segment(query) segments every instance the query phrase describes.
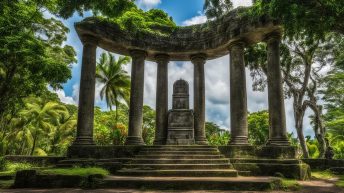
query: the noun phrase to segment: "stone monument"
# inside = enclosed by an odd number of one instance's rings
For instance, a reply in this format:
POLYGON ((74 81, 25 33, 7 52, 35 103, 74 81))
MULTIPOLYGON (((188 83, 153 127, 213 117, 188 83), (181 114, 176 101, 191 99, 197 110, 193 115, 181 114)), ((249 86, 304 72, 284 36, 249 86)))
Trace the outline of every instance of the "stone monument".
POLYGON ((188 83, 184 80, 180 79, 175 82, 173 86, 173 102, 172 109, 168 113, 168 124, 167 139, 166 144, 171 145, 189 145, 194 144, 194 120, 193 111, 189 109, 189 87, 188 83))

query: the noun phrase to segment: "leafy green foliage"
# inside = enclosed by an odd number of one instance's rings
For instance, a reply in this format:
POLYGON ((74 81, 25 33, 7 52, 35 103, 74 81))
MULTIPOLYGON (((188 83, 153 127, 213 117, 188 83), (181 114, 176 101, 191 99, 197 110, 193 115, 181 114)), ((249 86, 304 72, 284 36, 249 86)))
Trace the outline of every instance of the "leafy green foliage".
POLYGON ((64 168, 48 169, 41 170, 37 171, 41 174, 56 175, 73 175, 86 176, 98 174, 104 176, 110 175, 108 174, 110 173, 106 170, 101 168, 94 167, 84 168, 79 168, 75 167, 77 168, 67 168, 69 169, 64 168))
POLYGON ((120 16, 125 12, 137 6, 133 3, 134 1, 135 0, 129 1, 131 0, 56 0, 56 4, 55 5, 51 10, 51 11, 60 16, 66 19, 70 17, 75 13, 73 12, 78 12, 80 16, 85 12, 90 11, 97 15, 103 15, 105 16, 114 18, 120 16))
POLYGON ((249 143, 253 145, 263 145, 267 142, 269 135, 269 115, 267 111, 258 111, 260 112, 249 113, 248 118, 248 129, 249 143))
POLYGON ((170 17, 166 13, 161 10, 157 9, 152 9, 146 12, 135 7, 125 12, 121 16, 114 18, 104 18, 104 16, 100 17, 104 20, 118 24, 122 30, 125 30, 133 34, 137 34, 141 32, 149 33, 158 35, 165 36, 173 32, 176 27, 176 25, 170 17))
POLYGON ((221 16, 230 11, 233 7, 233 5, 231 1, 229 0, 205 0, 205 3, 203 9, 204 12, 207 17, 207 18, 211 19, 213 18, 217 18, 221 16))
POLYGON ((206 122, 205 125, 206 136, 207 140, 210 145, 217 145, 215 146, 227 145, 230 139, 230 132, 226 130, 222 129, 216 124, 212 122, 206 122))
POLYGON ((148 145, 152 145, 154 140, 155 134, 155 128, 156 124, 155 120, 156 114, 155 110, 154 110, 150 107, 146 105, 144 105, 143 108, 143 120, 142 131, 142 135, 144 142, 148 145))
POLYGON ((32 94, 42 94, 46 89, 47 85, 57 88, 61 88, 64 82, 71 77, 70 64, 76 62, 74 49, 70 46, 62 44, 66 39, 66 35, 69 30, 59 21, 52 18, 45 18, 43 15, 44 8, 53 6, 50 1, 27 1, 19 0, 17 1, 1 1, 0 4, 0 35, 0 44, 2 45, 0 49, 0 117, 4 118, 4 112, 14 114, 22 102, 22 99, 32 94))
POLYGON ((309 36, 316 37, 323 37, 329 32, 338 32, 344 35, 344 24, 343 20, 344 16, 344 1, 340 0, 309 0, 305 1, 295 0, 256 0, 252 9, 253 16, 258 16, 269 15, 280 20, 284 27, 286 34, 292 37, 301 33, 306 32, 309 36))

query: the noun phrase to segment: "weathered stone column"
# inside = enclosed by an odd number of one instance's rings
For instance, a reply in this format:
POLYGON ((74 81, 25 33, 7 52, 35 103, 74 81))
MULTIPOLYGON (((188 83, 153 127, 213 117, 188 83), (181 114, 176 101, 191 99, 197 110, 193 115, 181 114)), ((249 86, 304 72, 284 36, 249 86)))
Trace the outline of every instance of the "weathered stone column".
POLYGON ((157 145, 162 145, 166 143, 167 133, 167 123, 168 101, 168 70, 169 56, 165 54, 159 54, 155 57, 157 64, 157 79, 156 100, 156 127, 154 144, 157 145))
POLYGON ((78 114, 77 131, 77 135, 73 145, 94 145, 93 138, 94 114, 95 83, 96 63, 96 50, 98 41, 95 37, 91 36, 82 36, 81 38, 83 45, 83 51, 81 73, 80 84, 79 99, 78 114))
POLYGON ((287 137, 286 124, 285 109, 283 91, 282 79, 281 75, 280 56, 280 49, 281 33, 274 33, 270 34, 266 37, 267 47, 267 75, 268 87, 269 121, 270 125, 268 145, 272 145, 279 146, 290 145, 287 137))
POLYGON ((144 142, 142 138, 142 133, 143 111, 143 107, 144 85, 144 65, 147 54, 145 51, 139 50, 131 50, 130 54, 132 58, 131 81, 130 107, 129 112, 129 123, 128 136, 126 140, 126 145, 144 145, 144 142))
POLYGON ((199 54, 191 56, 191 61, 194 65, 194 122, 195 142, 196 144, 203 145, 207 144, 207 142, 205 134, 205 82, 204 65, 206 61, 206 55, 202 54, 199 54))
POLYGON ((231 134, 231 138, 230 145, 248 145, 248 136, 247 113, 247 103, 246 80, 245 73, 244 50, 244 42, 238 41, 233 43, 229 45, 230 55, 230 106, 231 134))

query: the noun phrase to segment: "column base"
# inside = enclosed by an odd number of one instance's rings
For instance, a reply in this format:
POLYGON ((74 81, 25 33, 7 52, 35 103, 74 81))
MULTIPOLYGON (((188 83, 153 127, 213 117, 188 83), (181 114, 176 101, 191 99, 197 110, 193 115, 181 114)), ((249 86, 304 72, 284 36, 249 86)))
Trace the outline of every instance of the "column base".
POLYGON ((196 139, 195 140, 195 144, 200 145, 208 145, 208 142, 206 138, 204 137, 196 139))
POLYGON ((144 141, 143 141, 142 137, 130 136, 129 135, 126 139, 125 145, 145 145, 144 141))
POLYGON ((95 144, 92 137, 77 137, 73 143, 72 142, 72 146, 76 146, 91 145, 95 145, 95 144))
POLYGON ((219 151, 228 158, 255 158, 256 156, 256 151, 253 145, 228 145, 226 146, 218 146, 219 151))
POLYGON ((235 136, 237 137, 233 137, 230 141, 229 145, 236 145, 245 146, 249 146, 250 144, 248 142, 248 137, 246 136, 235 136))
POLYGON ((155 139, 153 143, 155 145, 165 145, 166 143, 166 139, 155 139))
POLYGON ((288 139, 286 138, 271 138, 273 139, 269 139, 266 145, 269 146, 290 146, 290 143, 288 139))
POLYGON ((293 146, 280 146, 269 145, 262 147, 262 148, 258 154, 260 155, 257 155, 261 158, 274 159, 296 159, 297 157, 297 148, 293 146))

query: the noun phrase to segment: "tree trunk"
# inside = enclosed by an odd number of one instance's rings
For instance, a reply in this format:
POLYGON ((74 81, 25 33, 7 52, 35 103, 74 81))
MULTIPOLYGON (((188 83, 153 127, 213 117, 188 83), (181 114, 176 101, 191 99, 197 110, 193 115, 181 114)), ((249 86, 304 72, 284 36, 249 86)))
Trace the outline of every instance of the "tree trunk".
POLYGON ((297 131, 297 133, 301 148, 302 148, 303 156, 305 158, 309 158, 309 154, 307 146, 303 132, 303 119, 305 110, 294 102, 294 113, 295 127, 297 131))
POLYGON ((30 154, 32 156, 34 152, 36 144, 37 138, 37 132, 36 130, 35 134, 32 147, 30 154))

